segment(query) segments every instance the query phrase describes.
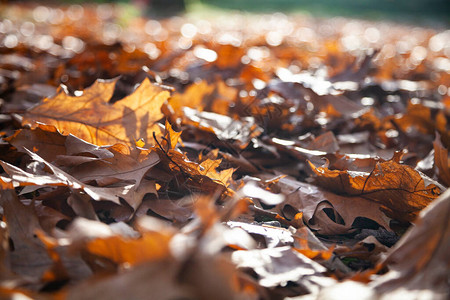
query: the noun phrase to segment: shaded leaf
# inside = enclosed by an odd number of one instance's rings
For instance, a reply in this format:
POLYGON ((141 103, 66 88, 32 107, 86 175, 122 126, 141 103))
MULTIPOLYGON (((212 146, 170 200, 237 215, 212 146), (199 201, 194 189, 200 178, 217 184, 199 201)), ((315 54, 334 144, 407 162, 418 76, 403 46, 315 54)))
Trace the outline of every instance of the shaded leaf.
POLYGON ((22 204, 12 190, 2 190, 0 194, 0 203, 3 208, 6 223, 8 227, 9 237, 11 238, 13 249, 9 253, 10 269, 17 274, 24 276, 30 276, 35 280, 39 278, 50 268, 53 263, 48 254, 45 245, 39 240, 35 234, 35 230, 42 230, 35 212, 33 205, 26 205, 22 204))
MULTIPOLYGON (((83 191, 93 199, 96 200, 108 200, 120 204, 120 199, 118 198, 122 196, 126 199, 130 198, 125 196, 131 187, 127 186, 112 188, 104 188, 92 186, 85 184, 53 165, 47 162, 33 152, 27 151, 30 156, 36 161, 43 163, 52 170, 53 174, 45 175, 28 173, 16 167, 1 161, 0 162, 2 166, 10 176, 13 182, 22 186, 32 185, 41 186, 67 186, 74 190, 83 191)), ((134 207, 137 205, 133 202, 129 203, 134 207)))
POLYGON ((447 299, 449 295, 448 282, 448 271, 450 267, 450 256, 448 250, 450 246, 450 191, 448 190, 421 212, 419 217, 416 221, 416 226, 412 227, 402 238, 389 253, 384 263, 389 267, 390 271, 373 282, 372 286, 387 299, 394 297, 404 297, 418 299, 447 299))
POLYGON ((128 298, 141 299, 148 298, 150 295, 156 299, 160 299, 189 298, 189 292, 179 285, 175 281, 179 266, 166 260, 150 262, 140 265, 135 268, 121 272, 110 276, 87 281, 83 282, 78 285, 68 288, 60 294, 68 299, 80 299, 105 300, 115 298, 127 299, 128 298), (142 280, 144 277, 153 280, 142 280), (123 288, 124 284, 127 288, 123 288))
POLYGON ((381 226, 389 230, 389 218, 380 210, 381 205, 361 197, 346 197, 323 190, 313 185, 293 180, 289 178, 281 178, 277 184, 287 195, 285 201, 277 206, 279 213, 291 219, 297 212, 302 212, 304 221, 307 226, 318 233, 327 235, 344 234, 353 232, 357 229, 354 225, 357 218, 362 217, 375 221, 381 226))
POLYGON ((66 149, 65 144, 66 140, 66 136, 60 134, 54 126, 50 125, 38 124, 33 130, 29 129, 22 129, 18 131, 12 136, 5 140, 15 147, 20 151, 24 148, 31 149, 40 156, 49 162, 54 161, 57 156, 66 154, 66 149))
POLYGON ((437 132, 435 140, 433 143, 434 149, 434 160, 435 168, 437 168, 436 172, 439 179, 448 187, 450 186, 450 161, 448 155, 448 151, 442 144, 440 138, 440 136, 437 132))
POLYGON ((106 149, 114 156, 104 159, 91 161, 87 163, 78 165, 70 169, 72 176, 83 182, 95 181, 98 185, 103 186, 118 182, 119 181, 132 181, 136 183, 136 187, 139 187, 145 173, 159 162, 158 154, 154 151, 150 150, 137 149, 134 151, 122 144, 117 144, 106 149))

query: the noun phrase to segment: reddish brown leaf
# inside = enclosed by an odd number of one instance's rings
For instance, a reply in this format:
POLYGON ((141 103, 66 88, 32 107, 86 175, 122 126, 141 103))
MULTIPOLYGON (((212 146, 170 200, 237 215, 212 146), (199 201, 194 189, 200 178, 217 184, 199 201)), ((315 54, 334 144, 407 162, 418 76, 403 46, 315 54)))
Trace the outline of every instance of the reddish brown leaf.
POLYGON ((358 196, 377 203, 381 204, 387 215, 400 221, 412 221, 418 213, 439 195, 440 191, 438 187, 433 184, 427 185, 421 175, 411 167, 397 163, 393 161, 378 162, 371 173, 347 171, 331 170, 326 167, 317 167, 310 163, 309 165, 315 175, 314 180, 316 184, 340 194, 354 196, 358 196))
POLYGON ((5 140, 15 147, 20 151, 24 148, 31 149, 46 160, 51 162, 55 160, 56 156, 66 154, 65 142, 67 137, 59 133, 55 127, 51 125, 38 124, 33 130, 29 129, 23 129, 18 131, 12 136, 5 140))
POLYGON ((9 251, 10 269, 14 272, 23 276, 30 276, 35 279, 40 278, 48 268, 52 265, 52 261, 49 257, 43 243, 39 240, 35 234, 35 230, 42 230, 32 205, 25 205, 19 201, 13 190, 2 190, 0 193, 0 204, 4 210, 4 215, 14 251, 9 251))
POLYGON ((440 135, 437 133, 435 139, 433 143, 434 149, 434 164, 436 169, 436 173, 441 181, 448 187, 450 186, 450 162, 448 154, 448 150, 443 146, 440 139, 440 135))

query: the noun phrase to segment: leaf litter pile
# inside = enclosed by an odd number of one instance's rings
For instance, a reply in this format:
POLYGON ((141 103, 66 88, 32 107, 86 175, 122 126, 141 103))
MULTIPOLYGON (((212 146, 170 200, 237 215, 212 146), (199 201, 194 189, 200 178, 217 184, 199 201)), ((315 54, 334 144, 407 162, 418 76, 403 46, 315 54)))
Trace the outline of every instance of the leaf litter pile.
POLYGON ((0 125, 1 136, 0 217, 0 298, 86 299, 446 299, 449 293, 450 205, 450 168, 448 152, 450 145, 450 31, 339 19, 319 20, 278 14, 258 16, 230 15, 202 20, 177 17, 161 20, 126 18, 119 6, 72 6, 62 8, 11 6, 3 7, 0 25, 0 125))

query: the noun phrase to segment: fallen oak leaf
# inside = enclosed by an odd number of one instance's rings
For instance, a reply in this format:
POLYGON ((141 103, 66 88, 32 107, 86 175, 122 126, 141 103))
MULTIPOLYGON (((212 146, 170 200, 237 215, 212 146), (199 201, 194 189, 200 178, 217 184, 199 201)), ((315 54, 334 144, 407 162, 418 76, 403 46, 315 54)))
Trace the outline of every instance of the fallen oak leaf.
POLYGON ((158 260, 146 262, 130 269, 125 269, 118 273, 113 275, 94 278, 90 280, 86 280, 76 285, 67 287, 55 295, 64 299, 106 300, 113 299, 145 299, 150 297, 154 299, 168 300, 173 299, 197 299, 193 296, 189 298, 190 292, 188 289, 177 282, 177 277, 180 267, 180 263, 175 263, 169 260, 158 260))
POLYGON ((317 167, 309 161, 309 166, 314 173, 314 183, 327 189, 342 195, 357 196, 380 204, 388 216, 399 221, 409 222, 414 220, 418 213, 440 194, 440 190, 436 185, 432 184, 427 185, 421 174, 409 166, 400 164, 394 161, 388 161, 384 162, 377 162, 374 169, 370 173, 349 171, 331 170, 326 167, 317 167))
POLYGON ((387 256, 376 270, 387 266, 390 270, 383 275, 374 278, 370 272, 359 278, 355 276, 355 280, 363 280, 370 283, 364 285, 351 280, 337 284, 322 290, 316 299, 331 299, 332 295, 358 292, 358 296, 367 299, 378 299, 382 300, 397 299, 443 300, 449 297, 448 279, 450 236, 449 216, 450 210, 450 190, 449 189, 421 212, 415 223, 402 237, 398 243, 387 252, 387 256))
MULTIPOLYGON (((153 147, 152 149, 157 152, 161 160, 161 167, 166 168, 170 171, 181 172, 184 181, 192 183, 192 187, 195 188, 200 184, 201 186, 200 190, 206 190, 211 189, 211 191, 215 191, 219 187, 226 188, 231 180, 232 175, 235 169, 231 168, 219 171, 215 170, 220 164, 221 160, 212 160, 208 159, 203 162, 203 165, 189 160, 185 154, 176 149, 170 149, 166 150, 157 139, 155 135, 154 137, 158 147, 153 147)), ((159 178, 158 174, 150 174, 155 179, 159 178)))
POLYGON ((49 206, 43 204, 44 201, 40 200, 34 200, 34 208, 40 224, 42 228, 45 232, 51 232, 56 226, 59 222, 67 224, 71 221, 71 218, 60 211, 56 209, 49 206))
POLYGON ((64 155, 67 153, 65 145, 66 139, 67 137, 59 133, 55 126, 50 125, 39 124, 33 129, 23 129, 19 130, 13 135, 5 139, 8 142, 20 151, 24 148, 31 149, 46 160, 50 161, 54 161, 58 155, 64 155))
POLYGON ((390 271, 376 280, 370 284, 377 292, 382 294, 384 299, 403 298, 414 299, 448 299, 449 293, 448 279, 450 263, 449 249, 450 245, 450 190, 448 190, 421 212, 419 217, 416 221, 416 226, 412 227, 392 249, 383 263, 389 267, 390 271))
POLYGON ((51 125, 38 124, 38 126, 32 129, 28 128, 21 129, 11 136, 4 139, 16 148, 18 152, 27 153, 24 149, 31 149, 45 160, 63 166, 70 166, 77 165, 94 160, 113 157, 113 154, 106 149, 89 143, 71 134, 67 135, 61 134, 55 126, 51 125))
POLYGON ((436 137, 433 143, 434 149, 434 164, 436 169, 436 173, 439 179, 448 187, 450 186, 450 161, 448 157, 448 150, 442 145, 439 133, 436 133, 436 137))
POLYGON ((166 120, 165 124, 165 128, 164 137, 162 138, 161 145, 163 148, 168 150, 171 149, 175 149, 176 146, 179 140, 182 133, 182 131, 178 132, 174 131, 171 124, 170 124, 168 120, 166 120))
POLYGON ((62 181, 55 176, 49 175, 43 175, 35 176, 38 174, 27 173, 29 172, 24 171, 17 167, 2 161, 0 161, 0 164, 5 171, 11 178, 2 178, 3 186, 6 189, 12 189, 18 186, 27 186, 31 185, 40 186, 68 186, 71 184, 66 181, 62 181))
MULTIPOLYGON (((106 188, 89 186, 89 189, 95 193, 104 194, 104 200, 118 197, 110 195, 116 195, 126 200, 133 209, 137 209, 145 193, 156 193, 154 183, 149 182, 143 187, 139 186, 145 173, 160 161, 155 151, 140 149, 130 150, 127 146, 119 144, 109 147, 100 147, 89 143, 70 134, 66 136, 62 135, 53 125, 39 125, 34 129, 23 129, 17 134, 9 138, 9 142, 15 146, 22 152, 29 153, 27 149, 19 146, 33 146, 34 138, 38 140, 43 135, 46 139, 41 143, 43 151, 37 150, 36 154, 44 154, 43 160, 54 159, 54 163, 63 168, 79 181, 81 185, 95 179, 99 185, 105 185, 114 183, 120 180, 127 181, 131 180, 136 181, 135 185, 126 184, 118 187, 110 187, 106 188), (49 153, 49 150, 53 149, 52 140, 57 141, 57 148, 62 150, 58 153, 66 153, 67 154, 49 153), (27 137, 33 137, 28 141, 27 137)), ((42 185, 63 186, 68 184, 50 176, 45 175, 34 177, 28 174, 21 174, 22 170, 9 165, 10 171, 21 184, 42 185)), ((8 185, 9 181, 5 178, 4 184, 8 185)))
POLYGON ((52 162, 61 162, 62 165, 80 164, 87 161, 98 159, 112 158, 113 154, 105 147, 101 147, 87 142, 71 134, 65 135, 60 132, 55 126, 51 125, 38 124, 35 128, 26 128, 18 130, 15 134, 5 139, 8 142, 16 148, 18 152, 26 153, 25 149, 31 149, 37 154, 47 161, 52 162))
POLYGON ((223 114, 227 114, 231 103, 235 101, 238 91, 237 89, 229 86, 222 80, 218 80, 210 84, 207 81, 203 80, 199 82, 189 85, 183 93, 176 93, 170 98, 169 103, 173 110, 175 116, 182 116, 182 107, 188 107, 197 109, 201 111, 205 110, 223 114))
POLYGON ((275 185, 281 189, 286 195, 286 200, 282 203, 276 206, 275 210, 288 219, 294 219, 299 212, 302 212, 302 217, 304 222, 310 229, 319 234, 328 235, 346 234, 354 232, 356 229, 355 224, 358 218, 362 217, 372 220, 389 231, 389 218, 380 210, 381 205, 372 201, 359 197, 346 197, 330 192, 308 183, 300 182, 288 177, 279 180, 275 185))
POLYGON ((339 245, 334 249, 334 253, 341 259, 356 259, 366 261, 371 263, 374 265, 378 263, 385 255, 388 249, 385 245, 381 244, 374 236, 369 236, 364 239, 351 246, 339 245))
MULTIPOLYGON (((118 187, 108 188, 97 187, 85 184, 53 165, 49 163, 34 153, 28 150, 25 151, 31 156, 33 160, 40 162, 46 165, 54 173, 48 175, 34 174, 26 172, 14 166, 0 160, 0 164, 11 178, 11 182, 12 186, 27 186, 31 185, 42 186, 66 186, 76 191, 83 191, 93 199, 97 201, 104 200, 111 201, 117 204, 121 205, 120 198, 128 199, 130 198, 126 196, 130 189, 134 189, 135 185, 131 185, 118 187)), ((138 203, 129 203, 133 207, 137 207, 140 202, 138 203)))
POLYGON ((83 182, 95 181, 100 186, 106 186, 121 181, 134 181, 136 184, 136 188, 138 188, 146 172, 160 162, 158 154, 154 150, 137 149, 131 149, 127 146, 122 144, 116 144, 106 148, 112 155, 112 157, 99 160, 95 160, 75 166, 68 171, 74 177, 83 182))
POLYGON ((25 113, 22 123, 23 125, 30 124, 34 127, 41 123, 53 125, 64 134, 70 133, 90 143, 98 145, 112 145, 120 142, 131 146, 135 144, 135 140, 142 138, 147 142, 151 141, 152 132, 160 132, 160 128, 156 122, 162 118, 161 106, 169 97, 169 92, 158 86, 153 85, 146 77, 132 94, 112 104, 108 103, 113 94, 117 79, 109 80, 98 80, 91 86, 83 91, 80 96, 70 96, 61 87, 55 96, 45 99, 38 105, 32 108, 25 113))
POLYGON ((207 159, 201 163, 198 167, 198 170, 200 174, 206 176, 215 181, 218 182, 226 187, 228 186, 231 179, 232 175, 235 170, 235 169, 231 168, 220 171, 215 170, 219 167, 219 166, 222 161, 221 159, 214 160, 208 159, 207 159))
POLYGON ((3 209, 4 218, 8 228, 11 244, 13 251, 9 250, 10 269, 17 274, 30 277, 36 279, 40 278, 48 268, 52 265, 52 261, 48 255, 47 251, 44 245, 34 234, 35 230, 42 230, 35 212, 33 205, 26 205, 21 202, 16 195, 13 190, 0 190, 0 204, 3 209))

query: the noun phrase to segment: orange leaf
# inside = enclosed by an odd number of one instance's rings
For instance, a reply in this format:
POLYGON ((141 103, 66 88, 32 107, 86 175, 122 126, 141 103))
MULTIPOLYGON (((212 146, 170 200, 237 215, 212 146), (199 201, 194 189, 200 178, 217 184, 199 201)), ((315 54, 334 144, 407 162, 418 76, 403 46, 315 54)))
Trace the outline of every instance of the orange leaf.
POLYGON ((182 132, 181 131, 179 132, 174 131, 170 123, 166 120, 165 127, 166 131, 165 136, 167 141, 170 142, 169 147, 170 149, 174 149, 176 146, 180 137, 182 132))
POLYGON ((152 232, 148 232, 138 239, 130 239, 119 236, 115 236, 104 238, 100 238, 87 242, 86 249, 89 253, 110 259, 114 262, 120 264, 127 263, 133 265, 147 261, 151 261, 161 259, 169 255, 169 242, 172 236, 166 233, 152 232))
POLYGON ((152 84, 146 78, 132 94, 112 104, 108 103, 113 94, 117 79, 113 80, 98 80, 91 86, 83 91, 80 96, 71 96, 61 89, 54 97, 44 99, 40 104, 30 109, 24 116, 23 124, 31 124, 34 128, 39 123, 54 125, 63 134, 71 133, 80 138, 97 145, 111 145, 119 142, 129 145, 135 145, 135 140, 142 138, 149 143, 152 139, 152 132, 161 132, 156 122, 163 117, 161 106, 169 98, 169 92, 152 84))
POLYGON ((214 85, 210 85, 205 81, 200 81, 202 82, 192 84, 186 89, 184 93, 177 93, 173 95, 169 101, 170 104, 176 113, 181 112, 181 108, 185 106, 194 107, 201 110, 203 98, 209 96, 213 93, 214 89, 214 85))
POLYGON ((218 168, 222 160, 220 159, 215 160, 207 159, 200 164, 199 169, 199 174, 207 176, 213 180, 220 182, 223 186, 228 186, 229 182, 234 171, 234 169, 232 168, 227 169, 220 171, 216 171, 216 168, 218 168))

